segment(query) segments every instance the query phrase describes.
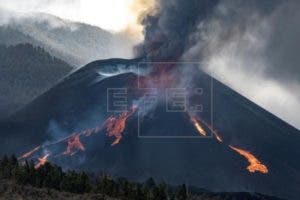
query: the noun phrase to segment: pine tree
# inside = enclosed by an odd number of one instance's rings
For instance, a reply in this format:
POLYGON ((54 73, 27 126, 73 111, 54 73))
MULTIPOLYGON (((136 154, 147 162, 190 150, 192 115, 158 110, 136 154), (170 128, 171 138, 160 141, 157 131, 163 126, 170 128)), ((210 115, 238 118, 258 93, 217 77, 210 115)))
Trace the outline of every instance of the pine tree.
POLYGON ((159 200, 166 200, 167 198, 167 185, 164 183, 162 183, 158 185, 158 194, 156 199, 159 200))
POLYGON ((185 184, 184 184, 178 188, 176 194, 176 200, 187 200, 188 195, 187 194, 187 189, 185 184))
POLYGON ((141 184, 137 184, 136 186, 136 190, 134 200, 142 200, 146 199, 146 194, 144 190, 143 189, 141 184))

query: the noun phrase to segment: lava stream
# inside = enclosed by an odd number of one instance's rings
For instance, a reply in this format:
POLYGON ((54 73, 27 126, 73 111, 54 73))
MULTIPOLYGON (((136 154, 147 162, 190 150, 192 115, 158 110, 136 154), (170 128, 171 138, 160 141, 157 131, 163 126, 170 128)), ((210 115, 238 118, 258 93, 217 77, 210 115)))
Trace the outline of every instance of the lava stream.
POLYGON ((213 131, 213 133, 218 142, 222 143, 223 141, 220 135, 215 131, 213 131))
POLYGON ((238 153, 243 156, 248 160, 249 164, 247 167, 247 170, 252 173, 257 172, 255 171, 260 172, 265 174, 268 173, 268 168, 255 157, 254 155, 247 151, 233 146, 231 145, 229 145, 229 147, 238 153))
POLYGON ((200 135, 205 136, 207 135, 205 130, 204 130, 200 124, 200 120, 199 120, 195 117, 190 115, 190 119, 193 124, 200 135))
MULTIPOLYGON (((233 146, 232 145, 228 145, 230 148, 244 157, 248 160, 249 164, 247 167, 247 170, 252 173, 259 172, 264 174, 268 173, 268 169, 266 165, 265 165, 254 156, 254 155, 247 151, 233 146)), ((223 143, 223 139, 222 138, 218 133, 217 131, 213 129, 211 125, 200 119, 201 118, 192 117, 190 113, 188 113, 191 119, 191 120, 199 132, 200 134, 201 132, 200 131, 204 129, 200 126, 200 122, 212 132, 215 138, 219 143, 223 143), (202 129, 198 130, 199 126, 201 128, 202 129), (198 127, 197 124, 199 125, 198 127)))
POLYGON ((46 154, 46 155, 40 158, 38 158, 38 162, 35 166, 35 169, 37 169, 46 163, 49 156, 49 154, 46 154))
POLYGON ((218 142, 222 143, 223 141, 222 137, 218 134, 218 133, 211 125, 207 123, 203 120, 202 120, 199 118, 197 118, 198 120, 199 121, 207 127, 212 133, 215 137, 218 142))
POLYGON ((125 130, 126 126, 126 120, 133 114, 134 114, 137 109, 137 107, 133 107, 130 111, 126 111, 122 113, 118 116, 117 117, 113 116, 110 117, 106 120, 105 125, 108 137, 115 137, 115 139, 111 145, 113 146, 119 143, 122 138, 122 132, 125 130))
POLYGON ((70 138, 67 143, 67 148, 65 152, 62 154, 67 155, 71 155, 71 156, 75 154, 78 150, 84 151, 85 149, 84 145, 81 143, 80 139, 80 135, 72 135, 74 136, 70 138))
POLYGON ((29 157, 34 153, 40 149, 40 146, 35 147, 33 150, 32 150, 24 154, 19 157, 18 156, 18 160, 24 159, 29 157))
MULTIPOLYGON (((73 155, 79 151, 84 151, 85 147, 84 146, 80 140, 81 137, 89 137, 94 134, 99 133, 101 130, 106 129, 108 137, 115 137, 114 141, 111 145, 113 146, 119 143, 122 138, 122 133, 125 129, 126 124, 126 120, 133 114, 134 114, 138 107, 134 106, 128 111, 126 111, 122 113, 118 116, 111 116, 103 123, 98 124, 96 127, 87 129, 75 134, 72 134, 66 137, 53 142, 38 146, 28 152, 25 153, 18 158, 20 160, 28 158, 38 151, 45 148, 49 148, 50 146, 62 143, 67 143, 67 148, 63 153, 58 155, 68 155, 72 156, 73 155)), ((47 159, 49 155, 48 154, 45 158, 47 159)), ((39 158, 39 160, 41 159, 43 158, 39 158)))

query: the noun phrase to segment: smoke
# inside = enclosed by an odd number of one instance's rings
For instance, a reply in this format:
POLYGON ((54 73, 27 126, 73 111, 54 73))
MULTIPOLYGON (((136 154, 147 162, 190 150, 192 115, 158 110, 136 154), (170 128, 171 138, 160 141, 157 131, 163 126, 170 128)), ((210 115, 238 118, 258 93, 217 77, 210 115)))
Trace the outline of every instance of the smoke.
POLYGON ((211 72, 215 77, 256 103, 293 125, 300 128, 300 120, 296 115, 300 110, 300 93, 299 76, 300 72, 299 68, 300 60, 296 57, 294 52, 299 51, 300 45, 297 30, 300 24, 298 20, 300 16, 296 12, 300 8, 300 4, 295 1, 288 1, 275 3, 266 6, 255 2, 250 6, 246 4, 237 4, 231 1, 222 1, 215 10, 212 18, 198 24, 197 31, 190 38, 196 38, 200 41, 191 47, 184 55, 185 59, 195 58, 201 54, 205 69, 211 72))
POLYGON ((211 74, 216 78, 256 103, 300 129, 300 118, 295 115, 300 111, 300 66, 300 58, 297 53, 300 49, 299 35, 300 29, 300 12, 300 2, 292 0, 285 1, 275 0, 260 1, 256 0, 244 1, 223 0, 217 1, 186 1, 180 0, 162 1, 158 0, 156 11, 153 15, 148 15, 144 20, 145 41, 140 47, 139 54, 146 54, 150 59, 161 60, 202 61, 203 69, 211 74))
POLYGON ((129 37, 138 42, 142 41, 144 37, 143 32, 143 27, 141 23, 142 19, 146 16, 154 11, 155 7, 155 0, 132 0, 130 5, 129 6, 129 13, 131 13, 131 19, 128 23, 128 24, 122 32, 124 34, 129 37))
POLYGON ((140 48, 139 54, 146 54, 152 60, 176 60, 183 54, 184 50, 189 44, 188 38, 192 33, 198 22, 206 19, 212 11, 218 0, 204 0, 200 1, 196 0, 187 1, 181 0, 172 0, 168 1, 158 0, 154 14, 147 15, 143 21, 145 36, 144 44, 140 48))

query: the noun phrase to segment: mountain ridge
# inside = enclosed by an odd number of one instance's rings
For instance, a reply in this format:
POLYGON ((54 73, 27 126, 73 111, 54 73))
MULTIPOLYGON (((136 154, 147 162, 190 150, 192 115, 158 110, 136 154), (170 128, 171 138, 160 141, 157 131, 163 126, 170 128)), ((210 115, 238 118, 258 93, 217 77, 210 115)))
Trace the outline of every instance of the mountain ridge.
POLYGON ((63 19, 46 13, 14 14, 9 14, 10 11, 2 10, 2 14, 5 18, 6 15, 11 16, 0 25, 0 43, 8 45, 13 45, 19 43, 30 43, 36 46, 40 46, 49 52, 54 56, 59 58, 69 63, 75 67, 80 67, 85 64, 97 59, 113 57, 132 57, 132 52, 127 49, 131 49, 136 42, 131 38, 125 34, 121 33, 111 33, 98 27, 78 22, 63 19), (13 40, 11 40, 11 35, 15 36, 13 40))
POLYGON ((1 53, 0 58, 1 58, 0 69, 1 76, 0 80, 1 86, 0 91, 0 103, 2 111, 0 118, 3 118, 11 114, 29 102, 34 98, 53 86, 56 81, 60 80, 63 76, 71 71, 72 67, 65 62, 52 56, 43 49, 39 47, 35 47, 30 44, 18 44, 15 46, 8 46, 0 45, 0 49, 1 53))

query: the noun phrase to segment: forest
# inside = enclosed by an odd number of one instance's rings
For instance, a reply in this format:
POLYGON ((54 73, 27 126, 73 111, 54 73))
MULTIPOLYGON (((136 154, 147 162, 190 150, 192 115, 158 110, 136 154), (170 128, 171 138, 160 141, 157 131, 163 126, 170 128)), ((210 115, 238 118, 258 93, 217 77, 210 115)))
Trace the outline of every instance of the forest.
MULTIPOLYGON (((277 198, 256 193, 238 192, 239 193, 230 192, 210 192, 206 190, 189 187, 184 184, 176 186, 172 186, 163 182, 157 182, 152 178, 147 179, 146 181, 142 183, 130 181, 128 179, 121 177, 115 177, 107 173, 102 173, 98 176, 84 171, 69 170, 65 171, 60 167, 54 164, 47 162, 37 168, 35 164, 32 160, 20 163, 15 155, 9 156, 4 155, 0 161, 0 178, 1 182, 14 182, 19 185, 24 186, 31 186, 35 188, 46 188, 49 192, 50 189, 61 192, 68 192, 74 195, 74 197, 78 194, 93 194, 98 195, 96 199, 106 200, 111 198, 121 200, 280 200, 277 198)), ((0 199, 2 194, 0 193, 0 199)), ((26 198, 31 199, 31 197, 26 198)), ((90 199, 89 197, 85 199, 90 199)))

